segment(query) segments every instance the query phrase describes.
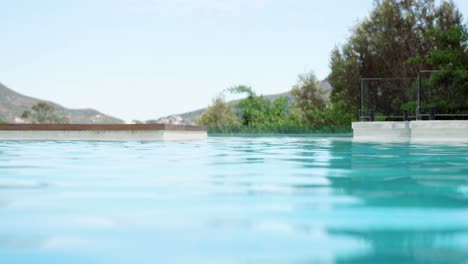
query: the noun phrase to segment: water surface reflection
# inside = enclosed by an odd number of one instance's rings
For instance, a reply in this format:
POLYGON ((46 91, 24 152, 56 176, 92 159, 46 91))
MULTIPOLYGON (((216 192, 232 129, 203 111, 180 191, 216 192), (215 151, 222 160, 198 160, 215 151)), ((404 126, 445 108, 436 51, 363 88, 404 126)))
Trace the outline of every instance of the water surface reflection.
POLYGON ((20 142, 0 143, 0 257, 7 262, 22 263, 155 263, 189 262, 195 263, 467 263, 468 240, 468 148, 464 146, 431 146, 425 145, 353 143, 350 139, 285 137, 243 138, 212 138, 207 141, 138 143, 70 142, 20 142))

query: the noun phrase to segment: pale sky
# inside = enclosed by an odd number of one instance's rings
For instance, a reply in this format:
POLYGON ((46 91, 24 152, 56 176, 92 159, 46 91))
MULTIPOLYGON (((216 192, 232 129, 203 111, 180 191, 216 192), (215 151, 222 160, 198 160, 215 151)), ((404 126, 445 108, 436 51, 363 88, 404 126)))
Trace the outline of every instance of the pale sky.
MULTIPOLYGON (((225 88, 238 84, 250 85, 261 95, 288 91, 296 81, 297 75, 312 70, 321 80, 329 74, 329 55, 334 46, 345 42, 351 28, 360 19, 364 18, 372 8, 373 0, 157 0, 0 0, 0 30, 1 34, 0 49, 0 82, 21 93, 31 96, 53 101, 69 108, 92 108, 128 121, 135 119, 145 120, 188 111, 208 106, 212 98, 225 88)), ((455 0, 465 17, 468 13, 468 1, 455 0)))

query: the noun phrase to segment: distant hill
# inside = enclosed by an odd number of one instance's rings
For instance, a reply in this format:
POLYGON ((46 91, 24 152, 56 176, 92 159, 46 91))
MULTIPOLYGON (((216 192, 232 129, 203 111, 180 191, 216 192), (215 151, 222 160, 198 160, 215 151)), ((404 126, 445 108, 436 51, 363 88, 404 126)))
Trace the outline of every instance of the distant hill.
POLYGON ((46 102, 55 107, 55 113, 68 119, 71 123, 78 124, 115 124, 124 123, 124 121, 108 115, 99 112, 93 109, 69 109, 53 102, 37 99, 20 94, 12 90, 0 83, 0 120, 10 123, 14 123, 21 122, 21 118, 20 118, 24 111, 30 109, 32 105, 36 104, 38 102, 46 102))
MULTIPOLYGON (((148 120, 147 123, 169 123, 194 124, 197 117, 201 115, 207 108, 202 108, 194 111, 163 117, 157 120, 148 120)), ((287 97, 290 103, 294 99, 290 92, 284 92, 284 93, 269 95, 264 95, 265 98, 271 101, 273 101, 281 97, 287 97)), ((320 82, 320 86, 326 91, 325 98, 326 96, 327 101, 333 89, 329 82, 325 79, 320 82)), ((234 105, 240 101, 238 100, 226 102, 230 105, 234 105)))

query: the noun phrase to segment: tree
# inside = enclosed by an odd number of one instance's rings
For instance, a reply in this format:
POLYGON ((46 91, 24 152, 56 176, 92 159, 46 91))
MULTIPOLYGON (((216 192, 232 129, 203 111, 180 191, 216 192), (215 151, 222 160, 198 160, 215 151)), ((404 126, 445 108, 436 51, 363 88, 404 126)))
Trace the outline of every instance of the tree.
POLYGON ((297 84, 292 87, 291 94, 295 97, 292 105, 293 111, 296 114, 307 123, 310 125, 323 125, 325 122, 325 118, 324 113, 326 106, 326 102, 325 98, 326 92, 320 85, 320 83, 313 72, 309 73, 298 75, 298 80, 297 84))
POLYGON ((250 86, 244 85, 236 85, 238 86, 234 86, 227 89, 230 93, 239 94, 243 94, 243 93, 247 94, 249 99, 253 98, 257 96, 256 94, 250 86))
POLYGON ((434 48, 428 52, 427 60, 425 62, 429 65, 440 70, 449 71, 468 70, 468 30, 466 26, 456 25, 448 29, 434 28, 428 31, 425 35, 429 38, 436 44, 434 48))
POLYGON ((46 123, 67 123, 68 121, 66 118, 55 114, 55 106, 51 105, 46 102, 38 102, 31 107, 31 110, 25 110, 22 115, 21 117, 24 119, 29 119, 33 123, 37 123, 41 124, 46 123))
MULTIPOLYGON (((436 48, 437 44, 435 40, 427 37, 424 33, 435 27, 443 30, 447 30, 462 23, 462 15, 451 1, 443 1, 438 6, 434 0, 377 0, 368 17, 355 26, 350 37, 345 44, 332 50, 330 63, 331 73, 328 78, 330 83, 334 88, 331 101, 344 100, 345 108, 356 113, 359 107, 360 89, 360 84, 359 80, 363 77, 415 78, 420 70, 430 68, 426 60, 430 52, 436 48), (407 61, 419 55, 421 60, 407 61)), ((384 98, 392 98, 403 92, 393 89, 383 91, 384 98)), ((371 94, 368 96, 377 96, 377 94, 371 94)))
POLYGON ((31 107, 32 110, 36 112, 36 119, 38 122, 39 123, 46 123, 52 119, 55 109, 53 106, 45 102, 39 102, 31 107))
POLYGON ((236 106, 239 111, 241 116, 240 120, 242 125, 248 127, 271 126, 279 126, 288 124, 289 120, 288 105, 288 99, 285 97, 276 98, 273 102, 263 96, 258 96, 251 87, 243 85, 239 85, 227 89, 232 93, 243 94, 247 94, 247 97, 239 101, 236 106))
POLYGON ((261 125, 266 123, 265 120, 267 117, 268 108, 270 107, 270 101, 266 100, 263 96, 257 96, 251 87, 244 85, 240 85, 229 88, 228 91, 235 94, 247 94, 247 98, 242 99, 238 102, 236 106, 239 110, 241 116, 240 119, 242 126, 256 126, 261 125))
POLYGON ((348 108, 345 100, 343 99, 341 94, 335 94, 335 100, 328 103, 325 110, 326 116, 325 114, 326 125, 329 125, 343 127, 350 127, 351 123, 355 118, 355 113, 348 108))
POLYGON ((424 84, 424 95, 431 106, 436 106, 439 113, 454 113, 468 111, 468 30, 466 26, 453 26, 448 29, 435 28, 427 32, 426 36, 432 40, 436 44, 434 48, 428 52, 427 58, 422 62, 430 66, 435 70, 440 70, 431 74, 424 84), (432 98, 427 98, 428 94, 432 98))
POLYGON ((224 97, 220 95, 214 98, 211 106, 209 106, 197 120, 198 124, 212 127, 227 126, 233 126, 239 124, 236 114, 232 107, 225 102, 224 97))
POLYGON ((273 125, 280 126, 284 126, 293 125, 295 122, 294 118, 290 115, 289 108, 289 100, 286 96, 282 96, 270 103, 270 107, 268 112, 269 120, 268 122, 273 125))
POLYGON ((353 53, 351 45, 347 44, 340 50, 337 46, 332 52, 330 64, 331 72, 328 79, 333 89, 331 95, 331 99, 332 103, 344 103, 347 112, 357 113, 359 108, 360 100, 360 84, 361 74, 357 56, 353 53))
POLYGON ((311 73, 302 74, 298 76, 297 84, 292 87, 291 94, 295 97, 294 106, 306 113, 309 109, 314 108, 323 109, 326 104, 325 96, 326 92, 320 85, 320 83, 313 72, 309 72, 311 73))

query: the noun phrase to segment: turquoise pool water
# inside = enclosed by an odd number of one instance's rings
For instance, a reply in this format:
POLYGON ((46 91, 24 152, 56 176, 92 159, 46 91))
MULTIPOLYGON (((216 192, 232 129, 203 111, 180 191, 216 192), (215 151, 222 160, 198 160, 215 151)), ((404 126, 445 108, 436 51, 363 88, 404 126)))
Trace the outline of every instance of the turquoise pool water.
POLYGON ((238 137, 234 138, 211 138, 206 141, 141 143, 61 142, 0 142, 0 263, 468 263, 468 145, 451 146, 433 145, 354 143, 348 138, 267 137, 263 138, 238 137))

